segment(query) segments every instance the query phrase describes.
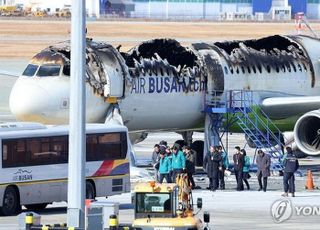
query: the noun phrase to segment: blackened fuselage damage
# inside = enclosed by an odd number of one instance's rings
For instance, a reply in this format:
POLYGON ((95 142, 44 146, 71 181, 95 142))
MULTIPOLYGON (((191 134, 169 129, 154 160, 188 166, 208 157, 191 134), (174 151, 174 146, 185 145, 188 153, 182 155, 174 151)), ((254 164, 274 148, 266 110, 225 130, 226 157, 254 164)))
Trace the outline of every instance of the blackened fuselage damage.
MULTIPOLYGON (((255 40, 202 43, 193 44, 189 47, 182 46, 179 42, 173 39, 155 39, 141 43, 127 52, 122 52, 108 44, 87 39, 86 55, 87 107, 87 122, 103 122, 107 115, 111 100, 119 105, 125 124, 132 130, 186 130, 203 128, 204 116, 203 110, 205 103, 212 99, 214 92, 219 92, 214 95, 222 96, 227 90, 251 90, 256 92, 254 98, 258 104, 266 98, 275 97, 317 95, 319 91, 319 68, 318 64, 319 40, 305 36, 281 36, 277 35, 255 40)), ((68 123, 70 60, 70 45, 68 41, 48 47, 33 58, 13 89, 10 100, 10 106, 17 119, 39 121, 46 123, 68 123), (44 91, 42 97, 43 104, 41 108, 18 108, 22 103, 27 101, 26 94, 21 92, 26 84, 34 84, 33 89, 40 88, 44 91), (45 106, 45 100, 52 101, 45 106), (64 83, 59 87, 59 81, 64 83)), ((282 118, 287 116, 285 111, 281 114, 282 118)))

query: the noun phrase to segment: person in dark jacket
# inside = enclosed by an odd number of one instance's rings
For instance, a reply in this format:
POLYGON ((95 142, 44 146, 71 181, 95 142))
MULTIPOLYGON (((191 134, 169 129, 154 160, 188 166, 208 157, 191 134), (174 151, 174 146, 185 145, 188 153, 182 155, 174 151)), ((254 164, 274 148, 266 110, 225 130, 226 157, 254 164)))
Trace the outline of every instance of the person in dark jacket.
POLYGON ((225 170, 229 168, 229 161, 227 152, 223 151, 223 150, 222 146, 218 146, 218 150, 221 155, 222 159, 222 168, 219 172, 219 181, 220 189, 223 190, 225 189, 225 179, 224 181, 225 174, 225 170))
POLYGON ((183 153, 185 154, 186 162, 186 170, 188 178, 189 185, 191 184, 193 190, 195 187, 195 183, 193 177, 194 172, 195 174, 195 157, 193 152, 189 146, 184 146, 183 149, 183 153))
POLYGON ((211 145, 209 153, 205 156, 203 165, 204 169, 206 172, 210 182, 209 187, 212 191, 214 191, 218 188, 219 172, 222 168, 222 158, 220 153, 219 155, 218 149, 211 145))
POLYGON ((251 157, 247 156, 245 149, 241 149, 241 151, 244 157, 244 161, 243 174, 243 180, 245 183, 248 191, 249 189, 250 191, 250 186, 248 181, 249 177, 250 163, 250 158, 251 157))
POLYGON ((154 150, 152 154, 152 162, 154 170, 155 180, 157 182, 159 182, 159 165, 160 155, 159 157, 160 150, 160 146, 157 144, 154 145, 154 150))
POLYGON ((271 163, 270 156, 266 154, 261 150, 258 150, 258 155, 256 159, 257 169, 257 174, 259 185, 259 191, 263 190, 265 193, 267 189, 267 182, 268 178, 270 175, 270 169, 271 163), (263 185, 262 182, 262 177, 263 179, 263 185))
POLYGON ((291 148, 292 147, 286 147, 287 154, 283 162, 284 170, 283 180, 284 192, 282 195, 282 196, 287 197, 289 191, 289 193, 293 198, 295 195, 295 180, 294 173, 298 170, 299 166, 299 164, 298 160, 294 154, 291 148))
POLYGON ((237 191, 242 191, 244 190, 243 181, 243 174, 244 158, 239 146, 236 146, 235 149, 236 149, 236 153, 233 155, 234 169, 236 179, 237 183, 237 191))

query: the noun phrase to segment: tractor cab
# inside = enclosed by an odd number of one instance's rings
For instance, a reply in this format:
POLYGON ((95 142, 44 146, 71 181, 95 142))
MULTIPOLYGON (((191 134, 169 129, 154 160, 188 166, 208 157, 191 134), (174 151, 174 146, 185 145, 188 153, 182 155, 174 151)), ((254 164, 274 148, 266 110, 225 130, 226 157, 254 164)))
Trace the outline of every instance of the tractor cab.
MULTIPOLYGON (((197 218, 193 211, 193 204, 191 192, 191 188, 185 183, 188 179, 181 174, 176 184, 172 183, 163 183, 161 184, 153 182, 145 183, 140 183, 136 185, 132 196, 132 200, 134 205, 134 214, 135 216, 132 228, 139 230, 146 230, 151 228, 156 229, 171 229, 188 230, 203 229, 203 225, 201 220, 197 218)), ((202 199, 198 198, 197 206, 200 210, 202 207, 202 199)))

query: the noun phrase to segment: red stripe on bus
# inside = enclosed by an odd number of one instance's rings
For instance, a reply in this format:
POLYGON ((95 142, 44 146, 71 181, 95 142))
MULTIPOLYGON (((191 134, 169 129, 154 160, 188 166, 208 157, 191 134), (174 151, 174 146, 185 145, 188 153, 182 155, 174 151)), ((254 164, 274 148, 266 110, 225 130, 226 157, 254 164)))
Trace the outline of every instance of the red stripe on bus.
POLYGON ((112 160, 110 161, 103 161, 103 162, 100 167, 93 175, 94 176, 105 176, 109 175, 113 168, 113 165, 114 161, 112 160))

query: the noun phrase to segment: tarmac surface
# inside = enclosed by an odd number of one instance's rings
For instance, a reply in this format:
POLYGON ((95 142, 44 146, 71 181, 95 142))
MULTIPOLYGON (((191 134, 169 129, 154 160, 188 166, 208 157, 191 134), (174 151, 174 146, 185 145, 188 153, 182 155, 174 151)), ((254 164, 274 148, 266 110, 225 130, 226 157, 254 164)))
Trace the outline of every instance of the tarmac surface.
MULTIPOLYGON (((276 176, 269 177, 268 192, 258 192, 257 178, 252 172, 250 181, 251 189, 240 192, 235 191, 236 185, 234 175, 226 176, 226 190, 213 192, 205 189, 208 185, 208 181, 205 175, 200 175, 196 176, 195 181, 202 189, 197 189, 193 190, 193 199, 195 203, 198 197, 202 197, 203 201, 203 208, 198 215, 202 220, 203 211, 208 211, 211 217, 210 226, 211 229, 251 229, 255 228, 264 229, 319 229, 320 225, 319 223, 320 207, 320 190, 306 191, 304 187, 306 179, 305 176, 301 177, 296 176, 296 197, 287 199, 289 205, 286 210, 283 218, 289 216, 289 218, 281 223, 276 223, 272 216, 271 207, 275 203, 274 214, 277 214, 278 200, 281 199, 282 189, 282 177, 276 176)), ((151 155, 153 145, 164 139, 171 145, 175 140, 180 138, 179 134, 171 133, 151 133, 147 139, 139 143, 134 146, 137 158, 147 160, 151 155)), ((63 202, 59 202, 48 206, 45 210, 36 213, 41 214, 41 223, 46 224, 62 223, 66 222, 67 203, 63 202)), ((131 203, 131 195, 128 193, 107 198, 107 201, 120 203, 120 223, 132 223, 133 217, 133 207, 131 203)), ((18 216, 11 216, 9 217, 0 217, 0 230, 9 230, 18 229, 18 216)), ((229 146, 243 145, 243 135, 233 134, 229 139, 229 146)), ((315 175, 314 180, 315 186, 320 185, 319 177, 315 175)), ((202 133, 195 133, 195 139, 201 139, 202 133)), ((248 154, 252 156, 253 149, 247 149, 248 154)), ((229 152, 229 158, 233 153, 233 147, 229 152)), ((97 200, 105 200, 105 198, 100 198, 97 200)))

